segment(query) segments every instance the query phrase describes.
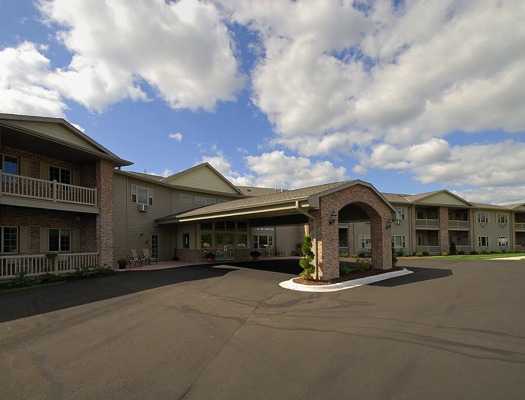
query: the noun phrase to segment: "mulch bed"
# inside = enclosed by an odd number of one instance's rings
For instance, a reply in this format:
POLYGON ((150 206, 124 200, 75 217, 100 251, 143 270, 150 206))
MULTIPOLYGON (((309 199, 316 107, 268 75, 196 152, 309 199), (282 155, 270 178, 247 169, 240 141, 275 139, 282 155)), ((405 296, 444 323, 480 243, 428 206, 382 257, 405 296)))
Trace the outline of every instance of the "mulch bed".
POLYGON ((355 271, 348 274, 344 276, 339 278, 326 281, 307 280, 302 277, 297 277, 292 280, 296 283, 306 285, 325 285, 338 283, 361 278, 402 270, 403 268, 396 267, 391 269, 385 270, 372 269, 367 271, 355 271))

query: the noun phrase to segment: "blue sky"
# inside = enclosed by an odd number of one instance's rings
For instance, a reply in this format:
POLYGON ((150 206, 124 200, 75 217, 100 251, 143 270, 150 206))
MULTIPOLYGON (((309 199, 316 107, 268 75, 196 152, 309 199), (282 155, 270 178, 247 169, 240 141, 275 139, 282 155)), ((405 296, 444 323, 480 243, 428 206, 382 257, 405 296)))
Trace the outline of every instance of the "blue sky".
POLYGON ((100 3, 75 0, 18 1, 0 0, 0 77, 0 111, 63 116, 121 156, 134 162, 133 170, 157 173, 175 172, 207 160, 237 183, 292 187, 339 179, 360 178, 371 182, 383 191, 411 193, 448 187, 469 198, 485 201, 517 201, 525 198, 525 139, 525 117, 518 115, 525 96, 515 89, 525 75, 524 34, 508 24, 525 16, 524 4, 510 0, 499 7, 497 1, 464 2, 442 1, 410 3, 381 1, 329 2, 318 0, 274 3, 219 0, 205 3, 189 0, 167 4, 159 0, 137 2, 133 10, 122 0, 100 3), (180 142, 167 136, 174 133, 182 133, 180 142), (501 34, 497 43, 490 33, 496 30, 501 34))

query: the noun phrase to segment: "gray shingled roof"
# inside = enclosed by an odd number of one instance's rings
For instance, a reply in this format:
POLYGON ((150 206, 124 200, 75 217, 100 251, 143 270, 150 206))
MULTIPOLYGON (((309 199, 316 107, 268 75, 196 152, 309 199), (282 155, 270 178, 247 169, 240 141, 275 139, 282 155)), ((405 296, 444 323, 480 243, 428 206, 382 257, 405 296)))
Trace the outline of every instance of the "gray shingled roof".
MULTIPOLYGON (((203 207, 179 214, 176 214, 177 218, 185 218, 207 214, 212 214, 237 210, 268 205, 272 205, 299 200, 305 200, 309 197, 323 192, 329 190, 334 189, 347 183, 348 182, 337 182, 293 190, 253 197, 247 197, 242 199, 225 202, 203 207)), ((174 217, 172 215, 165 218, 174 217)))

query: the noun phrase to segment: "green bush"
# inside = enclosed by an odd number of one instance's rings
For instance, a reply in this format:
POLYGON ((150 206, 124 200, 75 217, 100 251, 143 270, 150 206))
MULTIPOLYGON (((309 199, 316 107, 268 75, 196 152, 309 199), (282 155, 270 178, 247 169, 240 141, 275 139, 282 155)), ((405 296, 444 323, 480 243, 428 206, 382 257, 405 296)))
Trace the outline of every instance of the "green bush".
POLYGON ((474 250, 470 252, 470 255, 478 255, 478 252, 474 250))
POLYGON ((456 255, 457 253, 457 248, 455 242, 453 242, 450 244, 449 255, 456 255))
POLYGON ((392 268, 395 268, 397 264, 398 260, 398 258, 397 257, 394 249, 392 249, 392 268))
POLYGON ((423 251, 422 254, 423 256, 428 257, 430 255, 428 251, 423 251))
POLYGON ((461 250, 456 253, 459 255, 463 255, 466 253, 462 250, 461 250))
POLYGON ((314 254, 312 250, 312 240, 310 236, 305 236, 303 242, 301 249, 303 257, 301 259, 299 263, 303 270, 301 274, 305 279, 312 279, 313 275, 315 271, 315 267, 313 263, 314 259, 314 254))
POLYGON ((354 268, 350 265, 347 263, 341 263, 340 266, 340 275, 343 276, 348 275, 354 271, 354 268))

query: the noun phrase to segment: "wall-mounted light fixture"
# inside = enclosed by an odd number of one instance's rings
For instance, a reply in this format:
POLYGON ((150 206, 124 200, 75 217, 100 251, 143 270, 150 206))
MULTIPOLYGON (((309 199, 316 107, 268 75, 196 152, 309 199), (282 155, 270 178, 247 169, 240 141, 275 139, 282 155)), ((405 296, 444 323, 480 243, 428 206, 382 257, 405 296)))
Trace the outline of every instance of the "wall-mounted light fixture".
POLYGON ((338 215, 336 211, 334 210, 333 210, 330 215, 328 221, 330 225, 334 224, 337 220, 338 215))

